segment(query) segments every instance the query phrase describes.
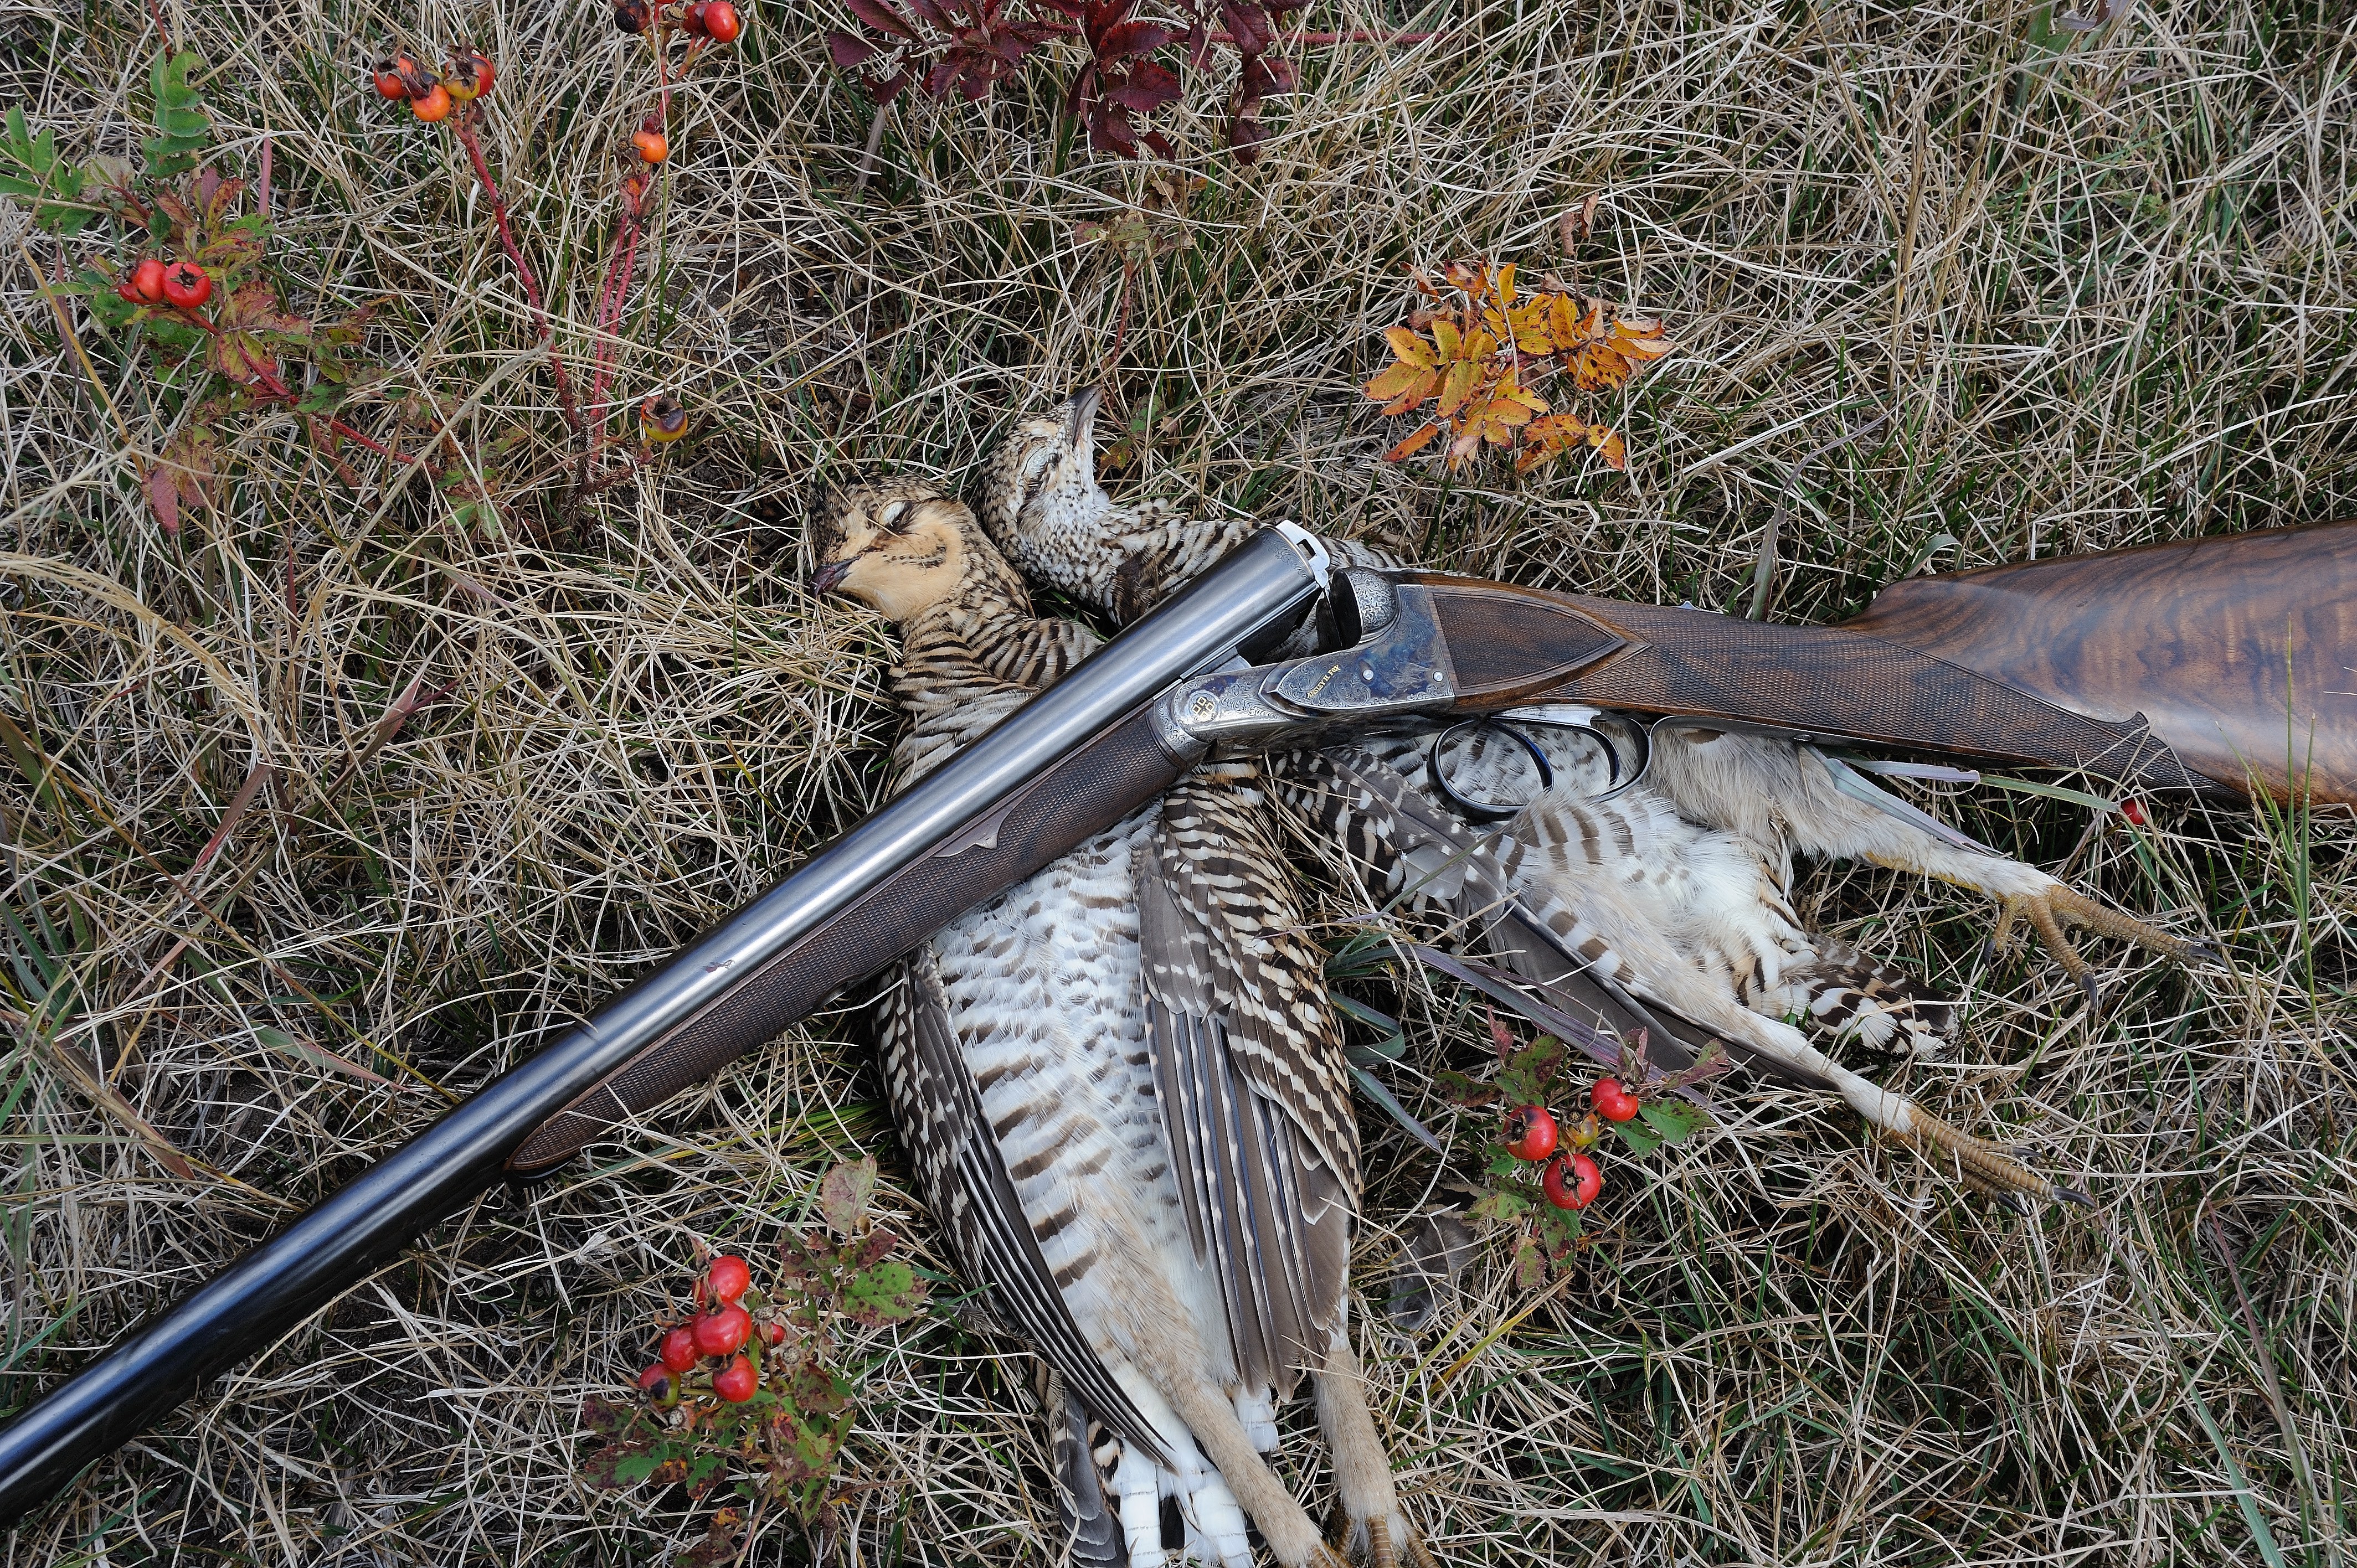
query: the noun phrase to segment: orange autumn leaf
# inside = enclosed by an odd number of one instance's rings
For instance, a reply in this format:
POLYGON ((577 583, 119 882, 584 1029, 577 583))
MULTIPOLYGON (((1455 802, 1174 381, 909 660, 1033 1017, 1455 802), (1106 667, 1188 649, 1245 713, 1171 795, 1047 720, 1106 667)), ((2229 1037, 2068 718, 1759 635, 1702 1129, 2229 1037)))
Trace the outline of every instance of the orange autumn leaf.
POLYGON ((1443 419, 1454 418, 1470 399, 1476 389, 1477 379, 1481 367, 1479 360, 1469 358, 1455 360, 1450 365, 1439 394, 1438 413, 1443 419))
POLYGON ((1430 443, 1443 427, 1437 422, 1426 424, 1384 453, 1383 461, 1395 463, 1400 462, 1414 455, 1430 443))
POLYGON ((1534 294, 1522 290, 1517 264, 1469 258, 1447 263, 1437 277, 1414 270, 1415 287, 1431 302, 1415 310, 1407 323, 1384 330, 1395 360, 1362 388, 1387 415, 1405 415, 1437 401, 1432 418, 1384 455, 1396 463, 1444 439, 1448 466, 1458 469, 1492 446, 1513 452, 1516 472, 1529 472, 1584 446, 1618 471, 1627 470, 1626 442, 1617 432, 1570 409, 1557 413, 1534 382, 1560 372, 1581 392, 1608 392, 1626 384, 1640 369, 1676 349, 1655 318, 1619 316, 1606 301, 1576 294, 1551 277, 1534 294))

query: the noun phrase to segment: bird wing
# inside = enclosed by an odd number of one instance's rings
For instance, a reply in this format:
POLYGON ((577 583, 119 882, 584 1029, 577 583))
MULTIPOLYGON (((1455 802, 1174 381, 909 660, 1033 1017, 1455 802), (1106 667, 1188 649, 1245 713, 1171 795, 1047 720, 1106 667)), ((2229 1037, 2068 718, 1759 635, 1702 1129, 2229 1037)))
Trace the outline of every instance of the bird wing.
MULTIPOLYGON (((1480 838, 1423 793, 1384 752, 1412 752, 1414 746, 1351 746, 1292 751, 1269 759, 1274 791, 1302 814, 1313 835, 1340 846, 1378 897, 1434 908, 1479 936, 1501 966, 1547 988, 1555 1005, 1622 1038, 1644 1032, 1652 1059, 1670 1069, 1687 1065, 1720 1036, 1685 1016, 1639 999, 1581 947, 1577 911, 1563 908, 1543 888, 1523 894, 1494 853, 1501 835, 1480 838)), ((1782 1077, 1780 1066, 1762 1060, 1760 1067, 1782 1077)))
POLYGON ((987 1288, 989 1311, 1027 1340, 1058 1372, 1070 1394, 1121 1436, 1167 1466, 1169 1456, 1159 1436, 1106 1369, 1066 1304, 1028 1220, 990 1127, 978 1088, 958 1044, 936 961, 929 946, 906 961, 877 1000, 884 1075, 902 1140, 909 1148, 920 1194, 942 1225, 964 1275, 987 1288))
POLYGON ((1351 1227, 1360 1186, 1358 1137, 1339 1033, 1326 1001, 1320 950, 1302 933, 1303 918, 1283 859, 1266 829, 1255 764, 1222 764, 1190 776, 1166 795, 1157 827, 1139 851, 1139 933, 1157 1087, 1194 1253, 1221 1283, 1238 1369, 1244 1380, 1290 1392, 1298 1369, 1318 1369, 1341 1317, 1351 1227))

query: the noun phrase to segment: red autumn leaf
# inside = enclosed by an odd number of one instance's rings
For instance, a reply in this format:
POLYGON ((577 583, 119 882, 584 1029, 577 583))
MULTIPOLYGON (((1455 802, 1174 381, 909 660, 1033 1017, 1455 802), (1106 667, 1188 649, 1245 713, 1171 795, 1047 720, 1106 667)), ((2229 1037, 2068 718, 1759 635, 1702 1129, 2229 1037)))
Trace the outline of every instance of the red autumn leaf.
POLYGON ((1141 113, 1154 110, 1180 97, 1183 90, 1174 74, 1150 62, 1133 67, 1125 81, 1107 83, 1103 96, 1114 102, 1141 113))
POLYGON ((919 36, 909 23, 896 8, 881 0, 845 0, 847 8, 861 21, 873 27, 911 42, 919 42, 919 36))
POLYGON ((164 532, 169 537, 177 537, 179 531, 178 495, 173 477, 167 469, 159 466, 149 471, 145 486, 150 504, 164 532))
POLYGON ((1128 19, 1106 29, 1102 36, 1092 39, 1093 51, 1101 61, 1109 62, 1148 55, 1167 45, 1172 37, 1168 29, 1153 24, 1128 19))
POLYGON ((1091 106, 1087 118, 1092 150, 1117 153, 1124 156, 1135 156, 1136 138, 1128 122, 1127 112, 1117 105, 1107 105, 1101 100, 1091 106))
POLYGON ((831 58, 839 70, 851 70, 877 56, 880 51, 871 43, 838 30, 830 30, 826 35, 826 45, 831 58))

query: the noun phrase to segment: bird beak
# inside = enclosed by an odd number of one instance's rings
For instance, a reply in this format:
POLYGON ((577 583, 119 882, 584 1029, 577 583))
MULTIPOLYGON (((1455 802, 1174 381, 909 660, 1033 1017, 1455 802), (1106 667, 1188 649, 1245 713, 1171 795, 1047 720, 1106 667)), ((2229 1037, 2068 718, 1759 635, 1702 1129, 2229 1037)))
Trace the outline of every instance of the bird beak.
POLYGON ((808 583, 809 590, 814 595, 823 595, 836 588, 847 575, 857 557, 854 556, 823 564, 813 574, 808 583))
POLYGON ((1085 444, 1092 435, 1093 419, 1103 402, 1102 389, 1091 388, 1074 394, 1067 403, 1067 443, 1076 448, 1085 444))

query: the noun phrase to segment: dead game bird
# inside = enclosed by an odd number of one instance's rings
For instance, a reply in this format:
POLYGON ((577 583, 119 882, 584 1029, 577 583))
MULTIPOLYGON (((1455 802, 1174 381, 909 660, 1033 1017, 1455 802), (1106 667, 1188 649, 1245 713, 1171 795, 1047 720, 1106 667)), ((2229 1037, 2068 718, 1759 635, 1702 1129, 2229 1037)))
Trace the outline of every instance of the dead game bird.
MULTIPOLYGON (((878 1004, 884 1076, 920 1192, 989 1311, 1045 1359, 1059 1487, 1075 1562, 1162 1564, 1161 1498, 1178 1498, 1189 1552, 1227 1568, 1248 1565, 1247 1518, 1286 1567, 1340 1568, 1348 1549, 1380 1565, 1430 1562, 1402 1515, 1346 1327, 1345 1273, 1360 1192, 1359 1147, 1340 1044, 1288 879, 1269 879, 1248 788, 1217 767, 1184 777, 1164 798, 937 933, 907 961, 878 1004), (1261 1455, 1275 1443, 1273 1402, 1310 1375, 1348 1528, 1330 1546, 1261 1455), (1092 1454, 1092 1419, 1116 1440, 1092 1454)), ((899 625, 903 648, 891 689, 910 723, 894 753, 908 780, 922 776, 1061 675, 1098 644, 1086 628, 1034 616, 1025 585, 960 501, 920 481, 839 490, 821 502, 815 587, 842 592, 899 625)))
MULTIPOLYGON (((1458 915, 1511 902, 1519 931, 1499 950, 1512 966, 1550 980, 1579 968, 1804 1079, 1835 1090, 1868 1121, 1905 1140, 1935 1147, 1975 1186, 2052 1197, 2050 1185, 1819 1053, 1789 1018, 1887 1050, 1936 1049, 1949 1010, 1900 972, 1803 929, 1789 900, 1795 858, 1859 859, 1975 889, 2000 902, 1999 938, 2021 918, 2092 997, 2095 978, 2062 929, 2076 924, 2189 961, 2213 956, 2204 945, 2183 941, 2089 898, 2028 864, 1958 846, 1839 791, 1822 757, 1782 738, 1663 725, 1654 731, 1652 767, 1637 785, 1609 796, 1602 750, 1571 731, 1549 736, 1555 781, 1486 839, 1421 780, 1438 725, 1410 723, 1331 748, 1290 751, 1274 761, 1270 785, 1308 816, 1313 832, 1350 849, 1383 898, 1409 886, 1410 861, 1424 860, 1423 878, 1479 851, 1486 873, 1450 884, 1458 915)), ((980 478, 976 508, 1012 562, 1125 623, 1222 558, 1257 526, 1243 520, 1195 521, 1168 507, 1119 505, 1094 478, 1092 423, 1099 397, 1086 391, 1047 413, 1020 420, 980 478)), ((1400 564, 1365 546, 1339 542, 1338 558, 1355 566, 1400 564)))

